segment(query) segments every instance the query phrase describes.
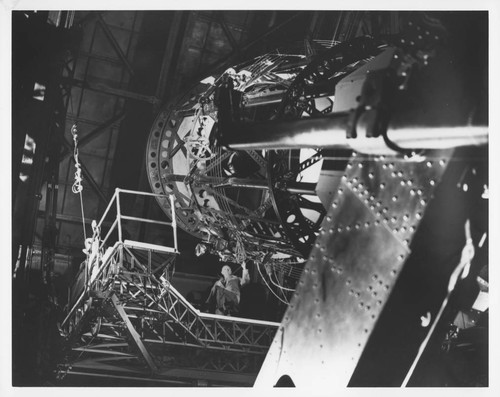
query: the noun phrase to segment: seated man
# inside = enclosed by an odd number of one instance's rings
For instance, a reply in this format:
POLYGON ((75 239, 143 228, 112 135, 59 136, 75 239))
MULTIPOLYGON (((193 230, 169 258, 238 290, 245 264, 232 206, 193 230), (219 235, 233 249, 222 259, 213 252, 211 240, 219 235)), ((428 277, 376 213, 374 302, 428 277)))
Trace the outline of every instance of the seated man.
POLYGON ((222 278, 216 282, 212 288, 208 301, 215 293, 216 301, 216 314, 230 315, 238 312, 238 307, 240 300, 240 287, 250 281, 249 273, 244 262, 242 266, 242 278, 233 275, 232 272, 230 265, 224 265, 221 270, 222 278))

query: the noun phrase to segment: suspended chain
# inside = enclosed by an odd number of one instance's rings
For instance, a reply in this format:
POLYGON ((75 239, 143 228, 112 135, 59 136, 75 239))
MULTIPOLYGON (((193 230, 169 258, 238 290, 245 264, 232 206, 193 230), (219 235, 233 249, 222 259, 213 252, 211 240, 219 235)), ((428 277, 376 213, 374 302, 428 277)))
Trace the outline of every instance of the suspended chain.
POLYGON ((84 241, 87 239, 86 235, 85 220, 82 191, 83 191, 82 178, 82 173, 81 166, 79 161, 78 140, 78 132, 77 125, 74 123, 71 129, 71 133, 73 138, 74 146, 74 154, 73 152, 75 167, 76 168, 75 175, 75 180, 72 186, 72 192, 75 194, 79 194, 80 198, 80 203, 83 229, 84 241))
POLYGON ((75 174, 75 180, 73 184, 72 189, 73 193, 77 194, 83 191, 82 180, 82 175, 81 166, 79 162, 78 140, 78 136, 77 125, 75 124, 71 127, 71 131, 74 143, 74 151, 73 153, 76 171, 75 174))

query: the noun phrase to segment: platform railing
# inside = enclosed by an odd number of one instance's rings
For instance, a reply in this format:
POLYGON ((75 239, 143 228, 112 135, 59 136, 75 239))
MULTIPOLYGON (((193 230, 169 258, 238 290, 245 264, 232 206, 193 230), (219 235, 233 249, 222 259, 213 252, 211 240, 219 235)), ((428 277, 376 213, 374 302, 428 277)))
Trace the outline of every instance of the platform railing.
MULTIPOLYGON (((145 250, 140 246, 136 247, 117 242, 110 250, 92 284, 93 288, 97 290, 97 282, 105 300, 114 299, 113 304, 122 311, 122 317, 134 318, 136 313, 153 315, 150 325, 153 334, 137 337, 135 342, 145 358, 149 356, 148 349, 145 344, 164 345, 172 345, 203 348, 218 351, 262 354, 266 353, 280 323, 204 313, 197 309, 165 279, 160 280, 150 271, 150 267, 135 254, 134 249, 145 250), (182 335, 180 339, 165 334, 165 325, 169 327, 166 323, 175 324, 182 335), (134 271, 126 271, 125 262, 134 263, 134 271), (158 312, 167 316, 162 320, 152 320, 158 312)), ((83 293, 67 317, 74 331, 90 306, 84 304, 85 295, 83 293), (74 312, 75 308, 80 311, 81 316, 74 312)), ((130 333, 136 335, 139 333, 130 328, 130 333)), ((128 326, 133 327, 131 322, 128 326)))
MULTIPOLYGON (((169 340, 162 331, 162 323, 149 324, 155 329, 155 334, 161 338, 157 341, 147 336, 144 342, 170 344, 180 344, 187 346, 208 348, 214 350, 235 351, 251 353, 266 353, 270 343, 279 325, 274 322, 204 313, 195 308, 179 291, 166 280, 162 282, 152 275, 144 272, 135 274, 135 280, 125 280, 123 275, 114 280, 116 293, 120 300, 127 302, 124 308, 129 313, 155 313, 159 310, 166 315, 165 320, 174 322, 181 329, 186 339, 179 341, 169 340), (133 303, 139 295, 139 301, 133 303)), ((128 248, 124 247, 124 255, 133 255, 128 248)), ((141 269, 146 270, 146 266, 142 265, 141 269)))
POLYGON ((114 204, 116 204, 116 217, 111 227, 106 236, 102 241, 101 246, 104 246, 114 230, 117 229, 118 233, 118 241, 123 242, 123 229, 122 220, 137 221, 137 222, 171 226, 173 231, 173 240, 175 252, 178 250, 177 233, 177 225, 175 213, 175 208, 174 195, 165 195, 153 193, 136 191, 116 188, 114 193, 100 221, 97 226, 100 228, 110 212, 114 204), (161 197, 170 199, 171 215, 171 222, 162 221, 139 217, 135 217, 122 214, 121 205, 120 194, 131 194, 139 196, 161 197))
MULTIPOLYGON (((154 250, 172 253, 178 253, 177 228, 177 224, 175 214, 175 208, 174 195, 167 195, 116 188, 114 193, 100 220, 95 229, 99 231, 109 215, 113 215, 111 218, 112 222, 110 228, 103 239, 100 238, 100 233, 94 233, 92 238, 91 247, 96 243, 96 252, 92 252, 87 256, 83 290, 76 301, 71 307, 67 315, 61 324, 62 327, 66 326, 68 321, 76 309, 82 302, 89 290, 98 278, 102 275, 104 270, 108 268, 114 256, 115 251, 120 255, 119 262, 121 263, 123 259, 123 251, 116 248, 124 244, 131 244, 154 250), (171 221, 169 222, 145 218, 126 215, 122 213, 120 196, 126 194, 139 196, 162 197, 169 200, 171 209, 171 221), (172 227, 173 237, 173 249, 152 244, 144 243, 128 240, 123 241, 123 221, 135 221, 141 223, 157 224, 172 227), (118 234, 118 240, 111 246, 106 249, 110 237, 116 230, 118 234), (89 270, 95 266, 99 268, 94 274, 89 270), (113 214, 113 206, 115 206, 115 213, 113 214)), ((71 291, 68 291, 68 299, 70 299, 71 291)))
POLYGON ((101 220, 94 229, 100 242, 97 255, 89 255, 88 276, 84 289, 62 323, 62 329, 67 331, 67 335, 78 333, 77 329, 86 322, 81 319, 88 313, 88 320, 92 321, 92 315, 88 308, 93 305, 91 296, 100 298, 107 302, 111 300, 116 310, 120 312, 123 321, 130 322, 128 326, 130 334, 135 336, 135 342, 146 361, 150 361, 153 369, 154 365, 145 342, 188 346, 216 350, 248 353, 265 354, 279 325, 273 322, 203 313, 193 307, 189 301, 171 285, 168 279, 159 275, 159 271, 164 272, 162 266, 152 269, 152 252, 170 256, 178 254, 175 215, 175 204, 171 195, 172 223, 124 215, 121 210, 120 199, 121 193, 154 196, 160 195, 117 189, 106 209, 101 220), (122 228, 122 221, 136 221, 168 225, 173 228, 174 248, 124 239, 122 228), (129 318, 133 318, 137 312, 160 312, 167 316, 162 320, 157 320, 150 324, 156 339, 152 335, 140 337, 129 318), (99 235, 100 227, 116 206, 116 217, 111 228, 101 242, 99 235), (162 329, 172 323, 180 332, 175 331, 176 336, 168 336, 162 329), (114 230, 118 230, 118 240, 105 250, 106 244, 114 230), (90 261, 91 256, 95 262, 90 261))

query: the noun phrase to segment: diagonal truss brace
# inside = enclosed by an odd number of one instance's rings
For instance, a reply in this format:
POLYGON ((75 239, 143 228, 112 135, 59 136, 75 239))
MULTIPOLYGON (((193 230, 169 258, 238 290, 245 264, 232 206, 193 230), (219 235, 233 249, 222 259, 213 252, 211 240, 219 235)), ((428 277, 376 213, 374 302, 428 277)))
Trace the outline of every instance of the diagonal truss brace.
POLYGON ((135 329, 124 309, 120 302, 115 294, 111 294, 111 299, 114 306, 120 316, 124 322, 132 338, 139 350, 142 356, 145 360, 153 372, 154 373, 158 372, 158 369, 155 364, 152 358, 144 345, 139 335, 135 329))

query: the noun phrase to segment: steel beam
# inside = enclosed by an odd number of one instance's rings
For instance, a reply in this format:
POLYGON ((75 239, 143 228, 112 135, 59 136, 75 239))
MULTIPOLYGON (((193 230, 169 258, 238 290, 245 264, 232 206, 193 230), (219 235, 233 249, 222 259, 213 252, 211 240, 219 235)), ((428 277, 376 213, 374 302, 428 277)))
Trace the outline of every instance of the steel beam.
MULTIPOLYGON (((71 223, 80 224, 81 226, 82 221, 81 217, 72 216, 63 214, 56 214, 56 220, 59 221, 71 223)), ((40 218, 44 218, 45 216, 45 211, 38 210, 38 217, 40 218)), ((87 224, 91 224, 92 220, 87 218, 83 221, 87 224)))
POLYGON ((157 373, 158 369, 149 353, 143 343, 139 335, 135 329, 124 309, 122 305, 115 294, 111 294, 111 300, 115 308, 125 324, 135 344, 139 350, 142 356, 145 360, 151 369, 153 373, 157 373))
POLYGON ((217 20, 220 25, 222 28, 233 50, 237 54, 241 53, 240 52, 239 46, 231 32, 225 21, 224 17, 224 13, 221 11, 217 13, 217 20))
MULTIPOLYGON (((266 180, 253 180, 249 179, 237 178, 230 177, 225 179, 222 183, 218 184, 214 184, 214 188, 231 187, 236 187, 267 190, 270 188, 266 180)), ((315 195, 316 183, 298 182, 292 181, 285 184, 283 189, 291 193, 296 194, 302 194, 315 195)), ((212 183, 215 181, 211 181, 212 183)))
POLYGON ((80 351, 84 352, 101 354, 108 355, 113 355, 125 357, 135 357, 135 355, 127 353, 117 351, 113 351, 102 349, 98 349, 83 347, 76 347, 71 350, 76 351, 80 351))
POLYGON ((122 63, 121 60, 115 58, 111 56, 102 55, 82 50, 81 49, 78 53, 79 58, 80 57, 85 57, 94 59, 102 61, 113 64, 118 66, 119 64, 121 67, 122 63))
POLYGON ((93 83, 76 79, 65 79, 65 82, 73 85, 79 87, 93 91, 128 99, 146 102, 148 103, 155 104, 159 103, 160 101, 157 97, 153 96, 140 94, 126 90, 122 89, 114 88, 108 86, 102 83, 93 83))
POLYGON ((89 23, 95 20, 101 12, 91 11, 89 11, 85 16, 76 23, 76 25, 82 28, 89 23))
POLYGON ((111 127, 115 124, 121 122, 126 116, 125 112, 121 112, 110 119, 106 121, 98 127, 80 139, 78 143, 80 149, 85 146, 98 136, 107 129, 111 127))
MULTIPOLYGON (((58 222, 62 222, 73 223, 81 225, 82 223, 82 218, 80 217, 63 214, 58 213, 57 215, 56 213, 56 219, 58 222)), ((38 217, 40 218, 44 218, 45 216, 45 211, 38 210, 38 217)), ((92 223, 92 219, 86 218, 84 220, 85 223, 90 225, 92 223)), ((112 226, 110 222, 105 222, 102 224, 106 227, 112 226)))
POLYGON ((177 59, 175 55, 175 50, 176 44, 183 33, 182 24, 183 16, 183 12, 174 12, 173 21, 169 31, 167 42, 163 56, 162 63, 158 79, 156 94, 156 98, 163 100, 165 99, 165 93, 169 85, 169 77, 171 77, 172 71, 174 69, 173 64, 177 59))
MULTIPOLYGON (((274 33, 280 29, 288 24, 299 16, 303 14, 303 12, 297 12, 288 19, 273 27, 272 27, 261 35, 247 42, 240 47, 240 52, 238 53, 243 53, 256 44, 261 42, 268 36, 274 33)), ((201 73, 196 77, 192 80, 197 81, 202 79, 209 75, 213 74, 217 72, 221 69, 233 62, 238 54, 235 50, 227 56, 215 62, 210 65, 201 73)))
MULTIPOLYGON (((143 377, 138 376, 122 375, 111 374, 96 372, 87 372, 77 371, 70 369, 64 374, 68 375, 88 377, 92 377, 109 379, 113 379, 127 381, 131 382, 135 381, 140 383, 141 382, 157 383, 162 384, 168 385, 183 386, 192 386, 192 382, 184 381, 162 379, 143 377)), ((121 367, 117 367, 117 368, 121 369, 121 367)))
POLYGON ((93 126, 97 128, 98 127, 102 124, 102 122, 82 117, 72 113, 67 113, 66 116, 66 120, 68 121, 72 121, 75 123, 84 123, 93 126))
MULTIPOLYGON (((114 116, 100 125, 89 133, 83 137, 78 141, 78 148, 80 149, 85 146, 89 144, 89 143, 115 124, 121 122, 125 118, 126 114, 122 112, 114 116)), ((72 150, 68 150, 67 147, 65 151, 61 157, 61 162, 73 154, 72 150)))
POLYGON ((101 14, 99 12, 98 17, 100 26, 102 27, 105 34, 111 44, 118 55, 129 72, 132 77, 134 75, 134 71, 132 66, 128 60, 126 56, 120 47, 109 27, 106 23, 101 14))

